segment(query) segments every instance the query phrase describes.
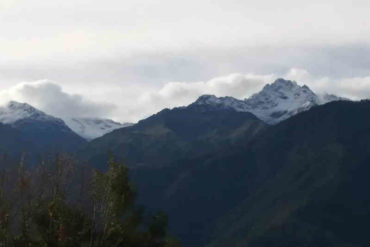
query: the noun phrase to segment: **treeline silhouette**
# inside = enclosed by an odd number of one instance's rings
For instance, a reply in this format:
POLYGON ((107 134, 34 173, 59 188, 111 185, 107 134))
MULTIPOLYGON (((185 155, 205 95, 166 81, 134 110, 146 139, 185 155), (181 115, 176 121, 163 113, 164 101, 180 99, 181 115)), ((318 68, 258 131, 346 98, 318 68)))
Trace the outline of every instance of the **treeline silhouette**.
MULTIPOLYGON (((3 168, 0 172, 0 247, 9 247, 41 246, 50 247, 137 247, 165 247, 179 246, 176 241, 167 235, 167 216, 162 212, 151 214, 145 213, 143 207, 137 206, 135 202, 136 194, 135 187, 129 180, 127 167, 111 158, 108 163, 109 169, 105 172, 101 172, 80 164, 72 158, 66 155, 58 155, 29 169, 25 166, 23 160, 16 165, 0 164, 3 168)), ((8 162, 3 159, 0 163, 8 162)))

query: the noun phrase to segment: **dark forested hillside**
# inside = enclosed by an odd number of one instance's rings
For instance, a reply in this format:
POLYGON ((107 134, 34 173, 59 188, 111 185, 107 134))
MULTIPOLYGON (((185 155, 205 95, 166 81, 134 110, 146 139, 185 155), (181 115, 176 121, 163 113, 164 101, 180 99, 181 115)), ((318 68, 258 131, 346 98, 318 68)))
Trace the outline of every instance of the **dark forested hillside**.
POLYGON ((337 102, 314 108, 307 112, 298 115, 265 132, 250 146, 243 159, 246 166, 254 169, 254 179, 258 186, 245 199, 241 204, 220 220, 217 229, 214 233, 210 246, 368 246, 370 242, 367 233, 370 220, 370 197, 368 176, 370 169, 370 101, 361 102, 337 102))
POLYGON ((208 155, 178 161, 171 167, 156 169, 143 168, 134 170, 134 174, 145 203, 165 209, 170 217, 170 227, 185 245, 201 245, 209 242, 213 246, 343 246, 347 244, 358 246, 365 246, 369 243, 363 230, 367 228, 366 222, 370 219, 369 193, 366 188, 370 185, 367 181, 370 145, 370 101, 361 102, 337 102, 317 107, 296 116, 278 125, 270 127, 251 140, 239 143, 238 147, 226 148, 208 155))

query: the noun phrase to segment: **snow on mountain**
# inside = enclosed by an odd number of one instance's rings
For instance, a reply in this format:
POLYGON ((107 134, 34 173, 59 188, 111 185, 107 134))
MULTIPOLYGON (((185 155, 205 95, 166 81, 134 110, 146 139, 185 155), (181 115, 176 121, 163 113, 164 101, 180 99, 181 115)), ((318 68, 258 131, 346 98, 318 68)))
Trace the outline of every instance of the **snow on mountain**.
MULTIPOLYGON (((241 100, 230 97, 217 97, 213 95, 204 95, 198 98, 198 100, 192 104, 225 109, 231 109, 243 112, 250 112, 266 123, 271 124, 276 124, 298 113, 309 109, 313 106, 327 103, 333 101, 346 99, 329 94, 321 95, 317 95, 307 86, 299 86, 296 82, 282 79, 278 79, 271 84, 267 84, 260 92, 253 95, 247 99, 241 100)), ((65 129, 70 129, 80 136, 88 140, 94 139, 119 128, 127 127, 133 125, 126 123, 122 124, 108 119, 92 118, 67 118, 61 119, 48 115, 26 103, 22 103, 11 101, 6 106, 0 107, 0 123, 14 125, 21 120, 33 120, 45 122, 52 122, 59 125, 65 129)))
POLYGON ((318 96, 306 86, 300 86, 295 82, 282 79, 277 79, 274 83, 266 85, 259 93, 252 95, 249 99, 245 100, 248 109, 259 118, 269 124, 275 124, 288 118, 298 113, 309 109, 313 106, 320 104, 320 101, 318 96))
POLYGON ((1 106, 0 109, 0 123, 12 125, 21 120, 26 120, 24 119, 39 121, 46 122, 50 121, 59 124, 64 124, 63 120, 50 116, 26 103, 20 103, 15 101, 11 101, 5 106, 1 106))
MULTIPOLYGON (((28 160, 31 161, 42 155, 48 155, 57 153, 70 152, 74 151, 86 142, 83 138, 79 136, 75 133, 66 125, 62 119, 51 116, 35 108, 28 104, 11 101, 7 105, 0 107, 0 123, 11 126, 10 130, 17 131, 14 133, 19 133, 20 142, 18 147, 12 147, 10 152, 16 154, 27 153, 28 160)), ((15 140, 5 140, 5 144, 7 142, 11 143, 15 140)), ((1 138, 6 138, 6 136, 1 136, 1 138)))
POLYGON ((68 126, 76 133, 87 140, 91 140, 113 131, 113 130, 133 125, 129 123, 119 123, 109 119, 91 118, 66 118, 65 121, 68 126))
POLYGON ((28 121, 35 121, 48 122, 62 126, 61 129, 67 129, 71 130, 80 136, 88 140, 90 140, 101 136, 116 129, 132 125, 126 123, 124 124, 118 123, 108 119, 90 118, 66 118, 62 119, 54 117, 43 112, 26 103, 22 103, 11 101, 5 106, 0 107, 0 123, 12 125, 16 125, 18 122, 27 120, 28 121))
POLYGON ((249 99, 240 100, 230 97, 217 97, 213 95, 204 95, 200 97, 192 104, 201 105, 208 105, 225 109, 231 109, 244 112, 251 112, 263 121, 269 124, 276 124, 298 113, 309 109, 313 106, 327 103, 333 101, 346 99, 331 95, 328 94, 321 96, 316 95, 307 85, 300 86, 294 81, 285 80, 280 78, 275 81, 271 84, 267 84, 260 92, 253 95, 249 99))

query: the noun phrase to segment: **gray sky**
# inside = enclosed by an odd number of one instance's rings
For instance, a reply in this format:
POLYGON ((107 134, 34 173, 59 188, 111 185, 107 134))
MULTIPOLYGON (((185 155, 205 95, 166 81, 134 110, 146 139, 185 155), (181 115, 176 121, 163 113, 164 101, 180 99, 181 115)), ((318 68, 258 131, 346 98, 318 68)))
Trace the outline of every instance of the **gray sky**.
POLYGON ((340 0, 303 1, 283 0, 278 1, 264 0, 189 0, 185 1, 169 0, 76 0, 72 1, 60 0, 47 1, 41 0, 0 0, 0 102, 3 103, 11 99, 30 103, 49 113, 59 116, 90 116, 109 117, 121 121, 136 121, 163 108, 188 104, 202 94, 211 93, 220 96, 228 95, 240 98, 247 97, 277 77, 286 77, 308 85, 318 92, 330 92, 357 99, 370 97, 370 20, 368 13, 370 2, 361 0, 344 1, 340 0))

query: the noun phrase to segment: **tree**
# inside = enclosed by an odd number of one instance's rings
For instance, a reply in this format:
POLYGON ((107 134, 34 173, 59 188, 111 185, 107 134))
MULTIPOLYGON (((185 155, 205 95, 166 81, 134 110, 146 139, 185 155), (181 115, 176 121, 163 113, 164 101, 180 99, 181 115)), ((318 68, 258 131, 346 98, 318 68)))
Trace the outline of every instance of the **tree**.
POLYGON ((129 180, 128 168, 111 158, 108 163, 109 169, 105 172, 93 171, 79 165, 67 156, 59 156, 49 162, 43 162, 38 166, 28 170, 24 169, 23 162, 15 169, 0 171, 0 246, 11 247, 22 247, 26 246, 33 247, 110 247, 169 247, 178 246, 176 242, 167 236, 167 218, 165 214, 160 212, 151 216, 145 216, 143 208, 135 205, 136 191, 134 186, 129 180))

